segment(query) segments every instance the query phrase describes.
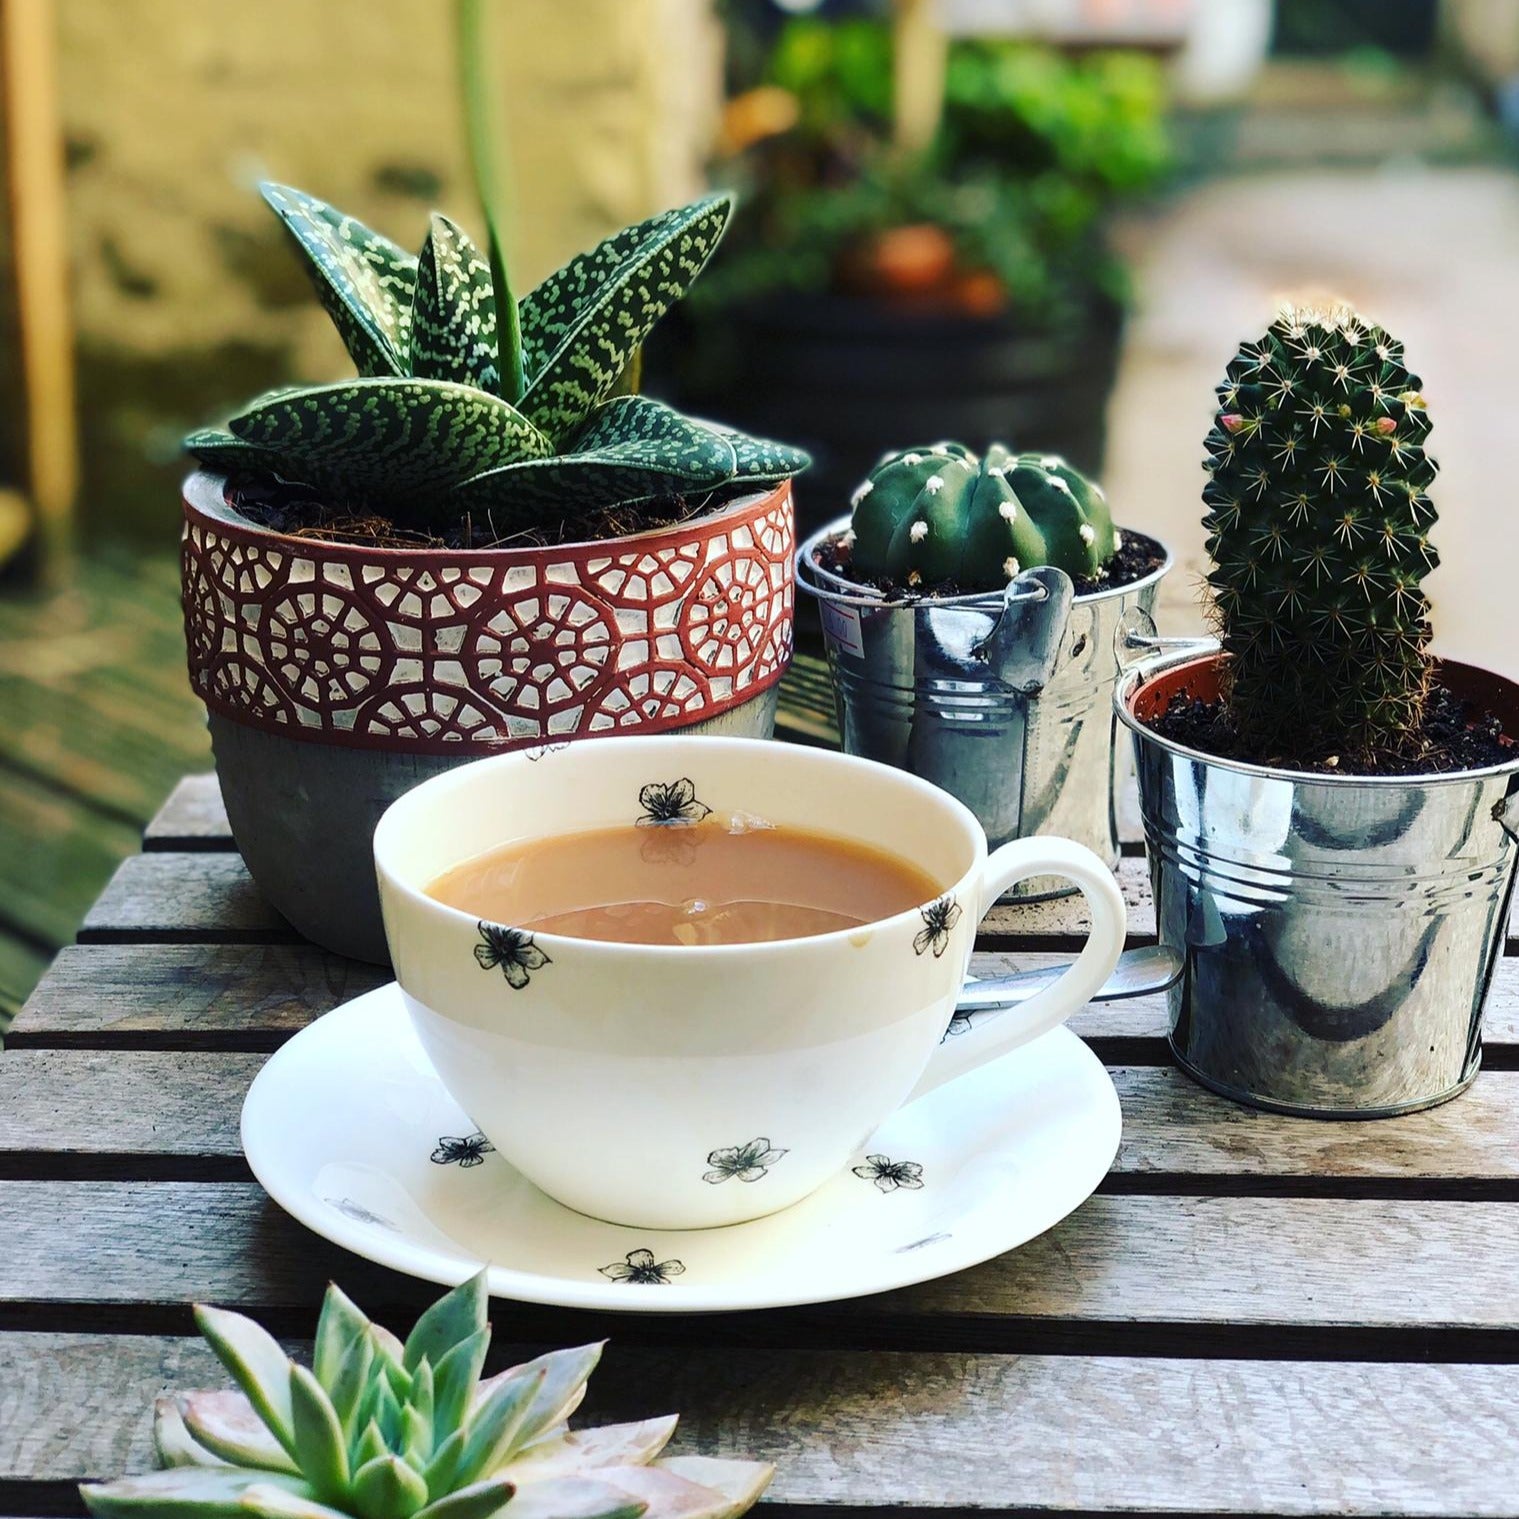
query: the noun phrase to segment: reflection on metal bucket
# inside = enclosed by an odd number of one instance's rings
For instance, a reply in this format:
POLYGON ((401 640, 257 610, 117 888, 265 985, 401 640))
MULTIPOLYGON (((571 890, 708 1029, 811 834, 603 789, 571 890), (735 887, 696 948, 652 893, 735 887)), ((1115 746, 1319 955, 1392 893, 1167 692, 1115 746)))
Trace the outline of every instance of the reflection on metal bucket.
MULTIPOLYGON (((1215 759, 1162 739, 1144 721, 1196 672, 1210 672, 1217 657, 1194 652, 1147 663, 1122 677, 1117 694, 1118 713, 1135 734, 1139 784, 1161 943, 1182 953, 1183 977, 1169 992, 1172 1049, 1185 1069, 1209 1087, 1238 1100, 1286 1112, 1329 1117, 1386 1117, 1430 1106, 1456 1095, 1475 1077, 1480 1061, 1480 1020, 1506 930, 1519 843, 1519 762, 1463 774, 1366 778, 1308 775, 1215 759)), ((1484 675, 1446 662, 1440 675, 1453 690, 1484 675)))
MULTIPOLYGON (((817 561, 820 545, 849 527, 842 517, 807 540, 798 556, 798 585, 818 598, 845 752, 892 764, 939 785, 974 811, 993 846, 1038 832, 1076 839, 1113 865, 1119 856, 1114 808, 1116 732, 1111 695, 1118 673, 1113 636, 1131 608, 1150 612, 1170 559, 1140 582, 1074 598, 1070 578, 1054 567, 1033 568, 1016 577, 1005 593, 895 604, 830 572, 817 561)), ((1048 877, 1026 881, 1013 893, 1022 899, 1066 895, 1070 884, 1048 877)))

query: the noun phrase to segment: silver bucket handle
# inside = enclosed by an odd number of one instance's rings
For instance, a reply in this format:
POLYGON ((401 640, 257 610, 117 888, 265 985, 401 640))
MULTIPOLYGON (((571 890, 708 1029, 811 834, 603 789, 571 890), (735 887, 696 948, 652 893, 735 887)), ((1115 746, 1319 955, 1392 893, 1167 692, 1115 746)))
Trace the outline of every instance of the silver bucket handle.
POLYGON ((1162 656, 1186 654, 1200 656, 1219 652, 1220 643, 1212 638, 1180 637, 1159 637, 1154 619, 1143 609, 1135 607, 1126 611, 1120 619, 1113 636, 1113 650, 1120 672, 1125 672, 1134 665, 1162 656))

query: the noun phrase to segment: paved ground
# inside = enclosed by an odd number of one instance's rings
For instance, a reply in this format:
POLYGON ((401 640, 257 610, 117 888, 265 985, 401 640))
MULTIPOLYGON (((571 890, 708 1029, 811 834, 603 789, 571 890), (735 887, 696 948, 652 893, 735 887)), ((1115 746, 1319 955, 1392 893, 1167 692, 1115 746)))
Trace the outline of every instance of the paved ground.
POLYGON ((1519 350, 1519 175, 1497 168, 1409 167, 1262 174, 1213 182, 1186 196, 1139 233, 1139 300, 1110 417, 1109 491, 1123 518, 1164 535, 1183 555, 1165 606, 1169 629, 1179 632, 1202 625, 1196 590, 1202 555, 1200 459, 1215 385, 1238 340, 1263 331, 1278 299, 1311 292, 1341 294, 1403 339, 1412 364, 1423 376, 1434 423, 1431 446, 1443 469, 1435 489, 1442 568, 1432 581, 1439 651, 1519 676, 1519 504, 1511 455, 1519 406, 1513 382, 1519 350))

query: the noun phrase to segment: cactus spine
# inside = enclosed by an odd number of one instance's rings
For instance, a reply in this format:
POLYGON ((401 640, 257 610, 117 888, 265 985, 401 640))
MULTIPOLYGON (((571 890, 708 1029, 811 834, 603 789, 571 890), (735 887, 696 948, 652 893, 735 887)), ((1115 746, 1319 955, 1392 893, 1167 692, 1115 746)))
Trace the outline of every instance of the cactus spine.
POLYGON ((1054 455, 1016 454, 996 443, 980 458, 962 444, 949 442, 887 454, 854 495, 852 564, 860 573, 926 589, 948 584, 967 592, 1000 590, 1023 569, 1054 564, 1074 578, 1094 579, 1119 545, 1101 488, 1054 455))
POLYGON ((1428 604, 1421 581, 1439 562, 1427 534, 1437 514, 1426 491, 1437 470, 1423 448, 1430 426, 1418 377, 1405 368, 1402 344, 1349 309, 1284 309, 1260 341, 1244 344, 1228 366, 1207 448, 1206 525, 1215 620, 1228 663, 1225 694, 1239 738, 1263 758, 1314 759, 1416 750, 1430 678, 1428 604))

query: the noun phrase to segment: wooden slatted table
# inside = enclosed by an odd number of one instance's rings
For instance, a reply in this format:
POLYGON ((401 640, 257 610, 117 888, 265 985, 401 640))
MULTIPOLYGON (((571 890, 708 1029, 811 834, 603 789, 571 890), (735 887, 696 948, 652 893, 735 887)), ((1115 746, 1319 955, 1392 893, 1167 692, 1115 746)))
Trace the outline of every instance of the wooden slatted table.
MULTIPOLYGON (((1169 1066, 1160 997, 1086 1009, 1071 1024, 1112 1068, 1125 1111, 1122 1150, 1099 1194, 1059 1227, 1019 1251, 948 1279, 871 1299, 803 1310, 709 1318, 638 1318, 495 1303, 497 1353, 609 1334, 613 1341, 588 1411, 611 1418, 679 1408, 686 1447, 767 1456, 779 1465, 768 1509, 1264 1515, 1519 1515, 1519 935, 1511 934, 1488 1021, 1486 1070, 1466 1097, 1433 1112, 1374 1124, 1324 1124, 1251 1113, 1202 1092, 1169 1066)), ((157 1391, 224 1380, 193 1333, 188 1305, 203 1298, 251 1312, 292 1341, 310 1333, 323 1283, 334 1276, 378 1316, 402 1329, 434 1290, 330 1247, 282 1214, 251 1180, 237 1145, 240 1099, 266 1054, 314 1017, 382 980, 382 973, 304 945, 260 899, 233 848, 212 778, 182 783, 33 996, 0 1055, 0 1514, 22 1518, 80 1511, 74 1483, 150 1466, 149 1407, 157 1391)), ((1060 903, 993 912, 974 968, 1041 964, 1079 943, 1080 907, 1060 903)), ((1142 862, 1133 845, 1121 868, 1136 943, 1154 934, 1142 862)))

